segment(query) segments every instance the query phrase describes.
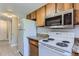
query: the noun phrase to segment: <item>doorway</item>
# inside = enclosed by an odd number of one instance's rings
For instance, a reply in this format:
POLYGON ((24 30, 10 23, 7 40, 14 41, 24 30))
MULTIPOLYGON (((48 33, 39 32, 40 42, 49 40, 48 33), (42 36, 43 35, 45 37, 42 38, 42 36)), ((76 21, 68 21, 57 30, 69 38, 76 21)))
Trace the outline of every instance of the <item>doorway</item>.
POLYGON ((7 20, 0 20, 0 40, 8 40, 8 29, 7 20))

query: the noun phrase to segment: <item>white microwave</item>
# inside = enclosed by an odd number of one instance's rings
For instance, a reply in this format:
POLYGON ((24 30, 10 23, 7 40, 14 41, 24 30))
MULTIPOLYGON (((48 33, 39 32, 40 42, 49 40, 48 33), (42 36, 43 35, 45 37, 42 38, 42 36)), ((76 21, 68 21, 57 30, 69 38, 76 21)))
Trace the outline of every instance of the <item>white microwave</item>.
POLYGON ((74 26, 74 14, 73 16, 74 10, 72 9, 68 10, 67 10, 60 13, 56 13, 53 17, 47 18, 45 20, 45 26, 49 27, 50 28, 73 28, 74 26))

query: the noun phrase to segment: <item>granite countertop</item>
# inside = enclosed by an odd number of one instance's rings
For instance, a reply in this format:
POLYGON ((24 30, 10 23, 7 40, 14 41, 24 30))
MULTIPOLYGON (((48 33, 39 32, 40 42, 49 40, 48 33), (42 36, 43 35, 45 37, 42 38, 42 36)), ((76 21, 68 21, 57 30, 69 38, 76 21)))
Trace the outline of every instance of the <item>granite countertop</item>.
POLYGON ((45 38, 37 36, 30 36, 27 38, 35 40, 40 40, 47 39, 49 38, 45 38))
POLYGON ((36 36, 30 36, 28 37, 29 39, 38 40, 48 39, 48 34, 39 34, 36 36))

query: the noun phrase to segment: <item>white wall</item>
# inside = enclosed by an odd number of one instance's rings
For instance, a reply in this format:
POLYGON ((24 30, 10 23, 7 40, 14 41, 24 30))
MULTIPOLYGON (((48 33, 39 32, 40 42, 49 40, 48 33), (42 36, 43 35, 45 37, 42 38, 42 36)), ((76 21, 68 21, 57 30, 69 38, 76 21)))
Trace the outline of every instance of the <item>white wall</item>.
POLYGON ((75 25, 75 28, 73 29, 50 29, 43 27, 38 27, 37 32, 39 33, 43 33, 56 32, 72 32, 76 35, 74 36, 79 38, 79 25, 75 25))

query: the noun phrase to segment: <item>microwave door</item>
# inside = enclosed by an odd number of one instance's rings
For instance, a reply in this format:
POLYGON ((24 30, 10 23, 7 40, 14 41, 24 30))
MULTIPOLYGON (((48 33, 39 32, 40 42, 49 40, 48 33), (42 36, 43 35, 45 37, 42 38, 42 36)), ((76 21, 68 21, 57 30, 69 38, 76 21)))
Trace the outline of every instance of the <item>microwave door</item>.
POLYGON ((61 26, 62 24, 62 15, 58 15, 60 16, 57 16, 46 19, 45 24, 47 26, 61 26))

